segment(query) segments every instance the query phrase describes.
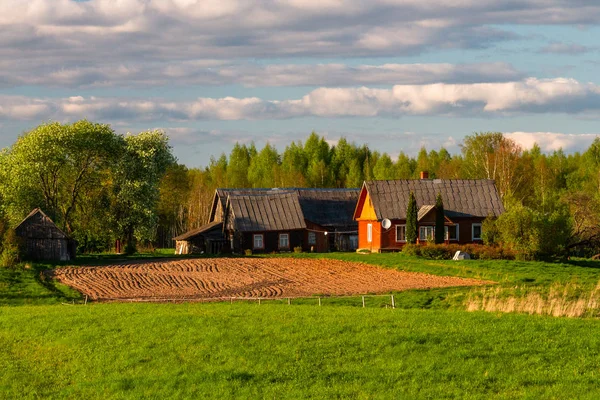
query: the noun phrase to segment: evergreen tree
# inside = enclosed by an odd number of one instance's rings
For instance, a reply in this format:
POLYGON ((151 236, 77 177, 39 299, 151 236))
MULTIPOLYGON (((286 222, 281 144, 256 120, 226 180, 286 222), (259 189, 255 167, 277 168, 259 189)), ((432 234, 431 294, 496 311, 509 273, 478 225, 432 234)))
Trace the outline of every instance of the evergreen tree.
POLYGON ((435 244, 439 244, 444 242, 445 231, 444 226, 444 210, 443 201, 440 193, 439 192, 436 199, 435 210, 436 214, 435 225, 435 244))
POLYGON ((418 213, 416 201, 415 197, 413 192, 411 191, 408 203, 406 221, 406 242, 412 244, 416 243, 418 236, 418 213))

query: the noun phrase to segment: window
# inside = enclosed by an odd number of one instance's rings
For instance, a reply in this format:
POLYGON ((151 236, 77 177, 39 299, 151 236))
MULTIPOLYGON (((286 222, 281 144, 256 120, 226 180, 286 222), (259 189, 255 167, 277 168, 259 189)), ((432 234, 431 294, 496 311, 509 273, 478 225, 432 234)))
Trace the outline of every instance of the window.
POLYGON ((256 249, 264 249, 264 247, 263 234, 254 234, 253 237, 253 248, 256 249))
POLYGON ((405 237, 406 229, 406 225, 396 225, 396 242, 405 242, 406 240, 406 235, 405 237))
POLYGON ((316 233, 314 232, 308 232, 308 244, 311 245, 315 245, 316 243, 316 233))
POLYGON ((420 241, 424 241, 433 240, 434 236, 434 230, 435 232, 434 226, 420 226, 419 229, 419 239, 420 241))
POLYGON ((283 234, 279 234, 279 248, 282 249, 289 249, 289 234, 285 233, 286 234, 281 233, 283 234))
POLYGON ((472 240, 482 240, 482 224, 480 223, 473 223, 472 226, 472 240))
POLYGON ((372 242, 372 225, 370 222, 367 226, 367 242, 370 243, 372 242))
POLYGON ((445 226, 445 234, 444 239, 450 241, 457 241, 459 238, 459 225, 458 224, 454 225, 445 226))

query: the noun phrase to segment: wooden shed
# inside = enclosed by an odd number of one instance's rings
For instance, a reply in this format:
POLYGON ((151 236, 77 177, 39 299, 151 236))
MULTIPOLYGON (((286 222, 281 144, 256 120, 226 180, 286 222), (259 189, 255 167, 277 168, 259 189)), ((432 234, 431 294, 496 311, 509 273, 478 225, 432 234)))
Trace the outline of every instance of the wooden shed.
POLYGON ((222 222, 212 222, 196 229, 191 230, 174 238, 176 242, 176 254, 192 254, 196 253, 217 254, 222 250, 223 246, 226 242, 224 238, 222 230, 223 224, 222 222))
POLYGON ((16 235, 22 238, 24 243, 25 258, 38 261, 66 261, 75 259, 76 251, 76 242, 70 238, 61 230, 53 222, 42 210, 36 207, 15 229, 16 235))

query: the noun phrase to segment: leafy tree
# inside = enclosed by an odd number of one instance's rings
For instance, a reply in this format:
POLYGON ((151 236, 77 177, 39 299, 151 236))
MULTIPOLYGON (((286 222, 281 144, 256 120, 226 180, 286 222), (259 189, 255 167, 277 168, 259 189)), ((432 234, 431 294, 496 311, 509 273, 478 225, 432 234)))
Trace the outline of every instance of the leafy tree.
POLYGON ((439 244, 444 242, 445 231, 444 222, 445 224, 444 213, 444 209, 442 196, 438 193, 436 200, 435 209, 436 214, 435 225, 435 244, 439 244))
POLYGON ((305 175, 307 168, 308 161, 301 142, 292 142, 285 150, 283 156, 281 169, 282 173, 283 186, 290 187, 305 187, 307 184, 307 180, 305 175))
POLYGON ((254 188, 265 188, 276 187, 280 177, 280 157, 276 149, 268 143, 267 143, 257 156, 252 159, 248 175, 250 183, 254 188))
POLYGON ((15 144, 5 151, 1 157, 0 180, 0 192, 4 200, 4 206, 8 217, 14 224, 35 207, 42 207, 68 234, 73 231, 74 215, 84 199, 106 180, 111 167, 120 156, 123 139, 115 134, 108 125, 81 120, 72 124, 62 124, 55 122, 41 125, 19 137, 15 144))
POLYGON ((191 187, 190 176, 187 169, 184 165, 174 163, 168 167, 159 184, 159 200, 157 205, 158 221, 158 233, 157 238, 160 247, 170 247, 172 238, 188 230, 187 227, 188 211, 184 200, 189 198, 191 187))
POLYGON ((114 177, 113 196, 113 225, 119 237, 125 239, 127 252, 131 253, 136 251, 136 242, 140 240, 152 240, 155 236, 158 217, 156 209, 159 199, 159 183, 167 169, 175 163, 166 135, 160 131, 148 131, 133 135, 128 135, 124 138, 125 144, 124 153, 120 160, 114 177))
POLYGON ((411 190, 407 207, 406 226, 406 242, 412 244, 416 243, 418 236, 418 213, 416 200, 413 192, 411 190))
POLYGON ((374 178, 378 180, 389 180, 394 179, 395 175, 395 169, 393 163, 391 159, 387 153, 383 153, 377 160, 375 165, 373 169, 374 178))
POLYGON ((231 151, 226 171, 226 179, 229 186, 236 188, 243 188, 250 187, 248 179, 248 175, 251 159, 250 151, 246 146, 236 143, 231 151))

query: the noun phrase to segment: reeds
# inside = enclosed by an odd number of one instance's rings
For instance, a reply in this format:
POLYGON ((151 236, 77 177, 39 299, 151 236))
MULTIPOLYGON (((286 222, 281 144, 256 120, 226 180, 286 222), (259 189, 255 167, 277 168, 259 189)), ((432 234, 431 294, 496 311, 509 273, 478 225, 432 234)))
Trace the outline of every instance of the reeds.
POLYGON ((575 283, 562 284, 556 283, 549 288, 539 287, 515 287, 509 288, 503 287, 475 289, 469 293, 466 302, 467 311, 510 312, 533 314, 548 315, 559 317, 574 317, 599 316, 600 294, 600 282, 590 291, 585 291, 575 283))

